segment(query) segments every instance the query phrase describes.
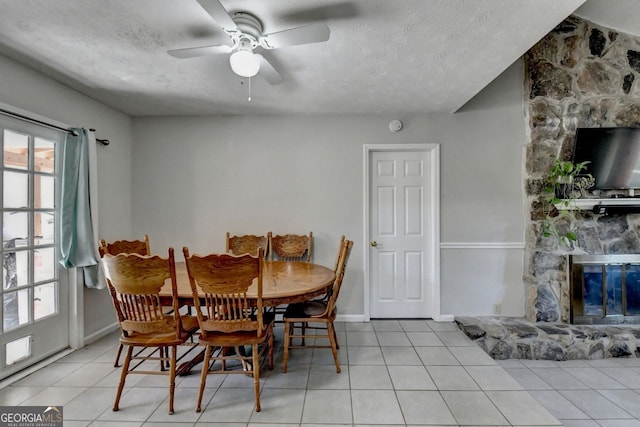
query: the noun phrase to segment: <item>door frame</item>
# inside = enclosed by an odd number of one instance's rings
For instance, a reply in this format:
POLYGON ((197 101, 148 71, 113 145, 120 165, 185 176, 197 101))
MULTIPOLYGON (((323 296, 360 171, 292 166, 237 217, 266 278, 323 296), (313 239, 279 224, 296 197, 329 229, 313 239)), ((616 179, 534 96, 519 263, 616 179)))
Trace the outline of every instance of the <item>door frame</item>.
POLYGON ((434 266, 429 277, 432 284, 431 295, 432 307, 431 311, 434 321, 453 321, 453 315, 442 315, 440 308, 440 169, 440 144, 414 143, 416 144, 363 144, 363 151, 364 213, 363 247, 364 267, 364 320, 369 322, 371 305, 370 278, 370 258, 371 252, 369 243, 370 239, 370 163, 373 152, 431 152, 430 174, 426 177, 430 188, 430 209, 425 213, 432 218, 430 230, 426 230, 429 239, 428 246, 430 247, 431 257, 425 261, 434 266))
MULTIPOLYGON (((83 348, 85 343, 84 317, 84 286, 78 269, 74 268, 67 269, 59 268, 59 286, 65 286, 68 290, 67 298, 68 334, 68 345, 72 350, 83 348)), ((6 103, 0 102, 0 109, 9 117, 19 118, 12 114, 25 117, 25 122, 36 122, 36 125, 41 124, 45 127, 49 124, 59 128, 68 129, 72 127, 67 124, 14 106, 6 103)), ((26 367, 23 372, 30 373, 32 368, 26 367)), ((16 378, 20 376, 20 372, 11 375, 16 378)), ((33 366, 39 366, 43 361, 37 363, 33 366)), ((64 350, 58 354, 63 354, 64 350)), ((49 359, 44 359, 45 363, 49 359)))

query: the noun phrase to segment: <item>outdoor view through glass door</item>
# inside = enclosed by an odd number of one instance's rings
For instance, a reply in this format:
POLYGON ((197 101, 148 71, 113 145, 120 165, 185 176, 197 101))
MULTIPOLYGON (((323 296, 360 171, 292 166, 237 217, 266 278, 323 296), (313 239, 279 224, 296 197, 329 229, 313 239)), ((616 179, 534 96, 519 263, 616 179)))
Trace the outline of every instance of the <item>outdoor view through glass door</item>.
POLYGON ((0 218, 2 225, 2 287, 0 291, 2 299, 0 349, 0 379, 20 370, 68 346, 68 302, 66 285, 61 285, 58 258, 57 241, 58 215, 56 210, 59 184, 58 154, 63 143, 64 133, 0 115, 0 141, 2 149, 2 214, 0 218))

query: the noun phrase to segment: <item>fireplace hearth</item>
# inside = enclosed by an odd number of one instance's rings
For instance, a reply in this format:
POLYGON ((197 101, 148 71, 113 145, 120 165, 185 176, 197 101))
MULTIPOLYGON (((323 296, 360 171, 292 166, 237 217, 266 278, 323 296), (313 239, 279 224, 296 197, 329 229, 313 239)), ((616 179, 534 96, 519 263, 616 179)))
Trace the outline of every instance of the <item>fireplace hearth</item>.
POLYGON ((508 317, 456 317, 455 321, 463 332, 476 344, 496 360, 515 359, 553 360, 557 361, 572 360, 590 360, 608 358, 640 358, 640 328, 635 325, 624 324, 616 325, 573 325, 557 322, 531 322, 525 319, 508 317))
POLYGON ((640 255, 634 254, 611 254, 607 255, 569 255, 569 283, 571 295, 570 310, 570 323, 575 324, 640 324, 640 255))

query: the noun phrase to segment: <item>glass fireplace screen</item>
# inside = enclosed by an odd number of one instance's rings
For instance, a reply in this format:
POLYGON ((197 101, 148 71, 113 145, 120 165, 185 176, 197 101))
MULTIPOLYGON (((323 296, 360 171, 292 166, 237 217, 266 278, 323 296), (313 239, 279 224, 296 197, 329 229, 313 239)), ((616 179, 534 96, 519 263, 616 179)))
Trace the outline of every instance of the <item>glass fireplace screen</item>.
POLYGON ((578 324, 640 323, 640 255, 572 255, 570 259, 571 323, 578 324))

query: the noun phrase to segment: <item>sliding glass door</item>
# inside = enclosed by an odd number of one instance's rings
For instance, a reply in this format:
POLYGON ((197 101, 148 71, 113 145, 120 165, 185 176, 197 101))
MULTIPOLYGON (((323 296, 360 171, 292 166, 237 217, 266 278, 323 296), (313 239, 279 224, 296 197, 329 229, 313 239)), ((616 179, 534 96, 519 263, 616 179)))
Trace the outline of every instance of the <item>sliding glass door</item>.
POLYGON ((0 115, 0 139, 2 158, 1 188, 2 210, 0 217, 2 228, 2 247, 0 251, 3 265, 1 295, 0 380, 69 346, 68 291, 64 271, 59 267, 57 246, 58 236, 58 216, 57 211, 59 192, 59 158, 65 134, 61 132, 0 115))

